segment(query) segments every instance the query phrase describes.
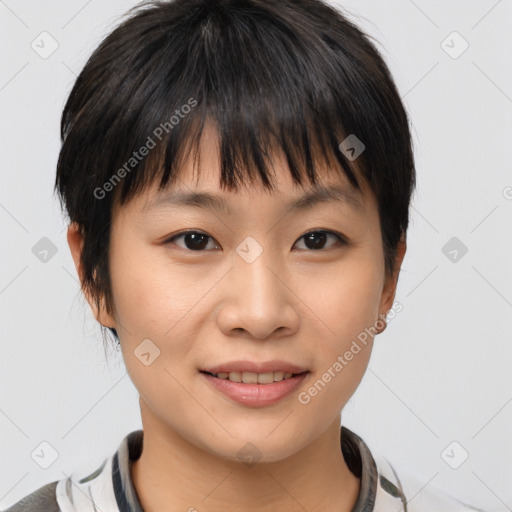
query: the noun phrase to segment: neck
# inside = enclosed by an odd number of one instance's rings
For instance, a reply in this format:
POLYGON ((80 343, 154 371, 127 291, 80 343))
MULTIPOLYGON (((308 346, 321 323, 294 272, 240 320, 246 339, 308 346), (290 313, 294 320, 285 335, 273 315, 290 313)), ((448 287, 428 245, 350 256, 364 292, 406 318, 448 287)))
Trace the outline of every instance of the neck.
POLYGON ((145 512, 158 512, 162 510, 172 510, 220 512, 238 506, 246 512, 282 512, 302 510, 313 512, 332 510, 339 512, 350 512, 356 502, 360 487, 360 479, 351 473, 343 457, 340 444, 340 415, 318 439, 289 457, 275 462, 267 462, 250 465, 221 458, 190 443, 177 433, 152 420, 146 421, 143 414, 144 437, 142 455, 132 466, 132 480, 145 512))

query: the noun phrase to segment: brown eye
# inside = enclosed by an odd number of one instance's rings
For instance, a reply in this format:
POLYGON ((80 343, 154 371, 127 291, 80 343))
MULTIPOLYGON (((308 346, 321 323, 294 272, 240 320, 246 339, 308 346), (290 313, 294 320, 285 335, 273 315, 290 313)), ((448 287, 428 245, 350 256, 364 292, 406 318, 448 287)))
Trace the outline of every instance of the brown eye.
POLYGON ((179 247, 193 251, 201 251, 208 248, 209 249, 214 248, 219 246, 217 244, 213 247, 208 247, 209 240, 215 240, 205 233, 197 231, 187 231, 178 234, 167 240, 163 243, 168 244, 173 243, 179 247), (179 239, 183 239, 183 245, 177 244, 174 242, 179 239))
POLYGON ((346 245, 346 240, 342 236, 330 231, 320 230, 312 231, 302 236, 299 240, 304 240, 304 244, 307 250, 321 250, 326 249, 325 245, 327 240, 331 237, 335 239, 335 243, 328 246, 327 248, 337 245, 336 242, 342 245, 346 245))
MULTIPOLYGON (((166 244, 173 244, 183 249, 198 252, 211 249, 220 248, 217 242, 210 236, 203 232, 190 230, 174 235, 163 243, 166 244), (175 242, 182 239, 182 242, 178 243, 175 242)), ((323 230, 315 230, 307 233, 300 238, 299 241, 304 240, 305 247, 299 250, 309 250, 318 251, 325 250, 337 245, 347 245, 348 241, 341 235, 331 231, 323 230), (328 245, 329 238, 335 241, 328 245)))

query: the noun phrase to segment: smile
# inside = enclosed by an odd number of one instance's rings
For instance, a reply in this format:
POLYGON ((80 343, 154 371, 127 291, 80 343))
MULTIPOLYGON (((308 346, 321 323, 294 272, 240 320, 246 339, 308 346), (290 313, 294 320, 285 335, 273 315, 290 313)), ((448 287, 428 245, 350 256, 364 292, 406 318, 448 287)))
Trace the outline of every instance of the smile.
POLYGON ((233 382, 249 384, 271 384, 271 383, 289 379, 300 374, 293 374, 289 372, 268 372, 264 373, 242 372, 222 372, 216 373, 204 372, 217 378, 233 382))
POLYGON ((252 407, 262 407, 271 405, 276 403, 288 396, 306 379, 310 372, 306 371, 299 374, 295 374, 279 372, 262 373, 260 374, 248 372, 239 373, 241 372, 220 373, 216 375, 205 371, 201 372, 212 390, 219 391, 233 401, 239 404, 252 407))

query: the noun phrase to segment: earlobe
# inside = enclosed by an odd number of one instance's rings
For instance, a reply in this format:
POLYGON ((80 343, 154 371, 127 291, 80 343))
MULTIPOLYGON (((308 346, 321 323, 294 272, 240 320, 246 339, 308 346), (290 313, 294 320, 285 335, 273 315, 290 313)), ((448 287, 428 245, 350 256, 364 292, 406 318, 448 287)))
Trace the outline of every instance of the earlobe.
POLYGON ((75 266, 80 282, 82 291, 91 309, 96 320, 103 326, 115 328, 115 323, 111 316, 106 313, 103 300, 101 302, 101 306, 100 310, 88 291, 84 286, 83 271, 82 272, 81 258, 83 243, 84 242, 82 233, 77 223, 74 222, 69 225, 67 233, 67 239, 75 266))

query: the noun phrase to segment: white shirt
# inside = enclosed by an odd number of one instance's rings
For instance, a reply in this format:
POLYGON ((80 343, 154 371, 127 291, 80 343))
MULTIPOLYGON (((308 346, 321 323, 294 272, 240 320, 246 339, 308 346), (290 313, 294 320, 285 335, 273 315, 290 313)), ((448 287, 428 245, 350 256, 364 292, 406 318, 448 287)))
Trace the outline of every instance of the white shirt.
MULTIPOLYGON (((82 471, 76 471, 68 478, 53 482, 37 490, 10 508, 6 512, 27 512, 45 510, 45 512, 98 512, 144 512, 131 479, 131 464, 142 454, 143 430, 132 431, 125 437, 114 455, 104 460, 98 469, 91 474, 86 474, 82 471)), ((360 437, 345 427, 340 428, 341 447, 344 458, 350 470, 361 479, 360 493, 352 512, 460 512, 483 511, 462 502, 440 491, 424 485, 413 477, 402 474, 399 477, 395 469, 387 459, 381 456, 374 457, 368 447, 360 437)))

